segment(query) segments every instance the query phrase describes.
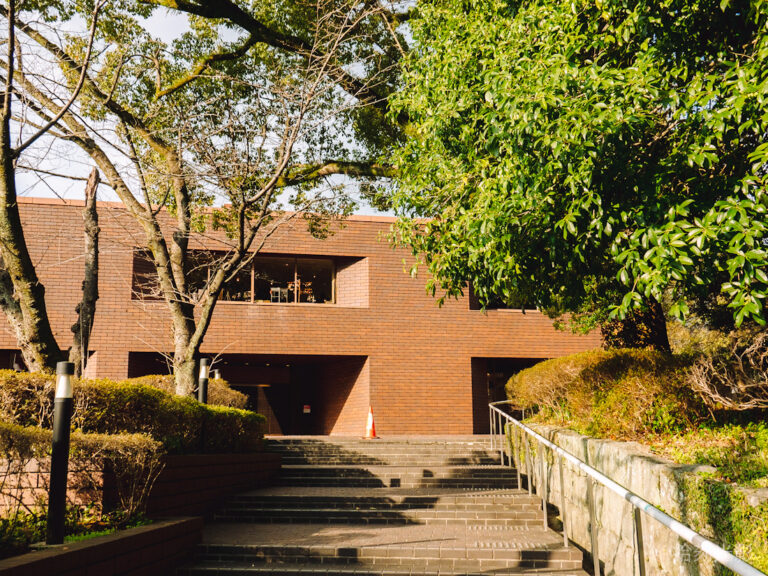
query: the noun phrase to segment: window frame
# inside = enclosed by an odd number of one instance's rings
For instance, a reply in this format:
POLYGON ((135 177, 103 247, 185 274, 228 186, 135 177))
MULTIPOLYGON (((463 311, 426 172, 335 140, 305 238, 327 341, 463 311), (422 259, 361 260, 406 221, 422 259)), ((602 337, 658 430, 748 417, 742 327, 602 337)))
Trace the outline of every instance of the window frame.
POLYGON ((269 254, 257 254, 249 265, 251 282, 250 301, 230 300, 226 300, 220 299, 219 302, 233 304, 279 305, 308 305, 312 306, 323 305, 328 306, 337 304, 337 264, 335 259, 331 256, 283 254, 269 254), (256 261, 260 258, 270 258, 291 260, 293 264, 293 300, 289 302, 269 302, 255 299, 255 275, 256 261), (301 259, 305 260, 309 259, 330 261, 332 267, 331 278, 331 301, 323 303, 303 302, 300 301, 300 288, 301 284, 298 273, 298 261, 301 259))
MULTIPOLYGON (((316 255, 279 254, 272 253, 268 254, 257 254, 249 264, 250 276, 250 300, 225 300, 220 292, 218 302, 229 304, 290 305, 337 305, 337 264, 336 259, 330 256, 316 255), (289 302, 269 302, 255 299, 255 275, 256 261, 261 258, 268 258, 290 260, 293 265, 293 300, 289 302), (314 302, 301 302, 301 282, 299 278, 298 267, 299 260, 324 260, 331 263, 331 301, 322 303, 314 302)), ((148 250, 143 250, 134 248, 134 257, 132 261, 131 279, 131 300, 143 300, 155 302, 162 301, 162 297, 151 297, 140 294, 140 290, 136 290, 136 258, 140 253, 144 255, 144 259, 151 262, 148 250)), ((208 266, 207 273, 208 281, 210 281, 211 270, 208 266)))

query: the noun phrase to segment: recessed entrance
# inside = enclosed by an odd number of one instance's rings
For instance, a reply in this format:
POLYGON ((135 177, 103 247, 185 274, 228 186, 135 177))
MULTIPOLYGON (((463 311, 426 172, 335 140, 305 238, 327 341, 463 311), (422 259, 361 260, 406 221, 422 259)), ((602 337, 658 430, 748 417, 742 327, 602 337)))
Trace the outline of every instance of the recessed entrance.
MULTIPOLYGON (((268 420, 267 433, 272 434, 298 435, 331 434, 362 434, 369 403, 367 356, 275 355, 223 354, 218 356, 208 355, 214 359, 212 370, 220 369, 222 377, 235 389, 249 396, 249 408, 264 414, 268 420)), ((129 378, 150 374, 166 374, 170 372, 166 357, 155 353, 131 352, 129 359, 129 378)))
POLYGON ((518 372, 539 362, 544 359, 530 358, 490 358, 475 357, 471 358, 472 368, 473 414, 473 429, 475 434, 489 434, 489 425, 488 404, 492 402, 501 401, 506 399, 505 385, 509 378, 518 372))

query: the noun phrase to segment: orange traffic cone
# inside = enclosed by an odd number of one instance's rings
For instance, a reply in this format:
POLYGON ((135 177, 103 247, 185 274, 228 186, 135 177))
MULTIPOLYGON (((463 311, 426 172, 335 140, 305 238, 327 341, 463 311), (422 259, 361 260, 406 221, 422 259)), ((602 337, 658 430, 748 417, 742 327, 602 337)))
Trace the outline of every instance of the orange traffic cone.
POLYGON ((365 439, 375 439, 377 438, 375 430, 375 426, 372 408, 372 406, 369 406, 369 412, 366 426, 365 439))

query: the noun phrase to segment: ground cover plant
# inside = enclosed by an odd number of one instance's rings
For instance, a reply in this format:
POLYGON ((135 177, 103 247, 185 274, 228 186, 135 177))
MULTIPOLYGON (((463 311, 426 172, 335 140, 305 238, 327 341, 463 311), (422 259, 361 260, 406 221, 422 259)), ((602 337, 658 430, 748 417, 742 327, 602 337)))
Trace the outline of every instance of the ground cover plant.
MULTIPOLYGON (((67 536, 81 539, 144 523, 143 510, 154 481, 162 470, 165 454, 237 452, 257 451, 261 448, 264 419, 261 415, 232 406, 245 404, 247 397, 229 388, 224 381, 212 381, 211 399, 226 405, 203 405, 192 399, 172 394, 172 377, 150 376, 119 382, 107 380, 75 380, 73 388, 75 403, 70 462, 69 487, 78 498, 68 503, 67 536), (102 475, 106 470, 115 478, 114 509, 104 510, 101 505, 102 475)), ((51 429, 53 409, 54 375, 0 371, 0 557, 22 553, 45 536, 48 473, 50 469, 51 429)))
MULTIPOLYGON (((69 489, 71 493, 67 508, 66 534, 83 537, 90 533, 129 527, 144 522, 142 511, 151 487, 162 469, 165 451, 161 443, 144 434, 89 434, 76 430, 72 434, 69 467, 69 489), (106 463, 114 475, 116 492, 115 507, 110 510, 102 509, 99 497, 106 463), (78 495, 76 501, 72 499, 74 494, 78 495)), ((0 511, 0 558, 26 552, 31 544, 44 540, 46 528, 46 500, 48 485, 52 434, 50 430, 0 421, 0 511)))
MULTIPOLYGON (((710 339, 711 348, 706 353, 689 346, 684 353, 670 354, 638 349, 594 350, 542 362, 513 376, 507 383, 507 396, 520 408, 526 408, 528 422, 567 427, 588 436, 638 442, 651 452, 681 464, 698 464, 714 467, 710 473, 684 474, 680 481, 686 504, 686 522, 695 529, 713 536, 724 546, 762 570, 768 569, 768 500, 758 504, 749 503, 749 494, 756 489, 768 488, 768 413, 760 410, 734 410, 734 404, 723 404, 696 389, 699 368, 712 365, 727 366, 742 377, 741 390, 762 378, 761 373, 735 370, 732 364, 740 359, 732 355, 733 346, 722 339, 710 339)), ((733 386, 734 396, 740 394, 738 386, 733 386)), ((741 367, 749 366, 742 356, 741 367)), ((743 336, 730 339, 738 342, 743 336)))

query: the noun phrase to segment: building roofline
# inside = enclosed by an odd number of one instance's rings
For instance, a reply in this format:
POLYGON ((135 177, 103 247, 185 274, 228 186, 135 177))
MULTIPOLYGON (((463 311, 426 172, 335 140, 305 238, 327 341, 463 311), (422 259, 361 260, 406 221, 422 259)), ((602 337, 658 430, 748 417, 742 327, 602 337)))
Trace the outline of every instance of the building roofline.
MULTIPOLYGON (((66 199, 42 197, 20 196, 16 200, 21 204, 80 206, 81 207, 85 206, 85 201, 81 199, 66 199)), ((398 219, 394 216, 372 215, 353 215, 345 217, 346 220, 361 222, 382 223, 392 223, 398 219)), ((108 201, 104 201, 98 200, 97 205, 109 208, 124 209, 125 207, 122 202, 108 201)))

